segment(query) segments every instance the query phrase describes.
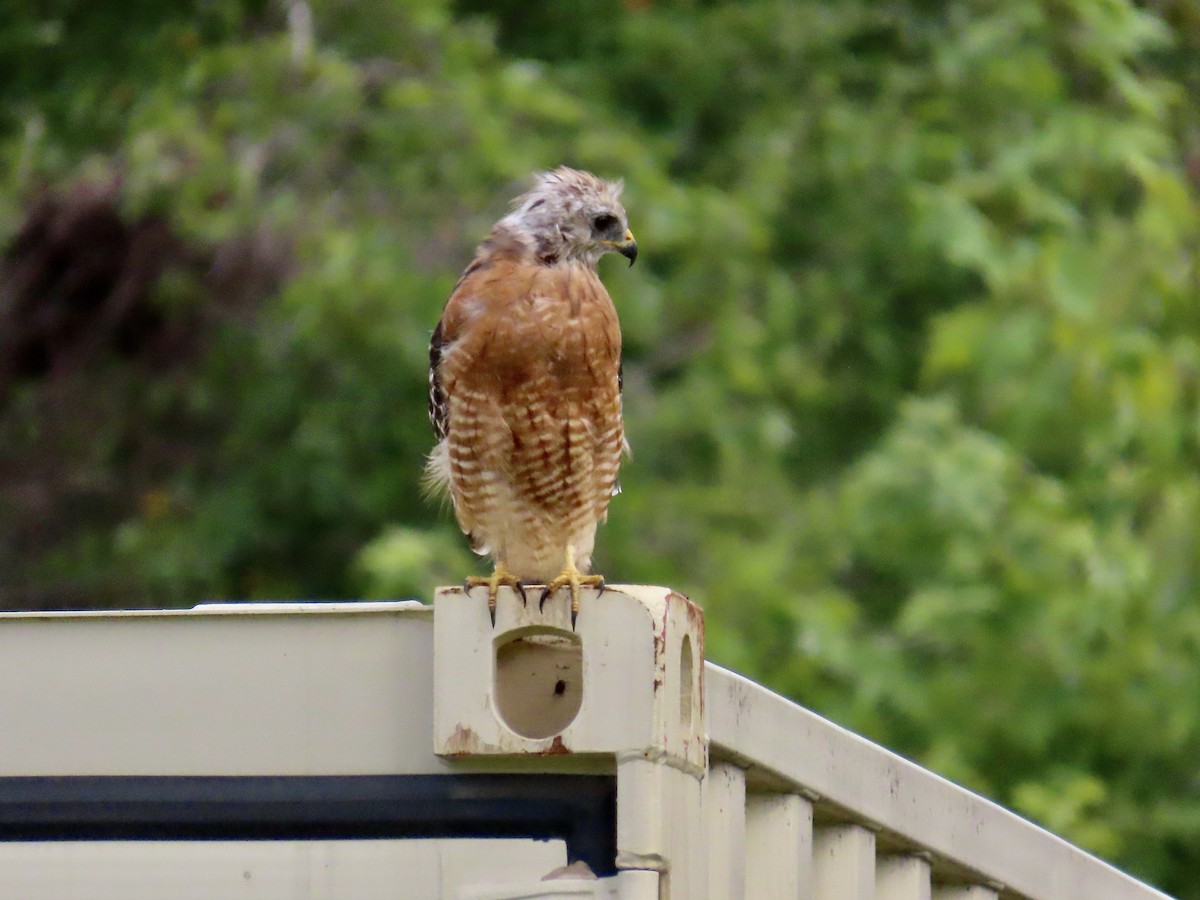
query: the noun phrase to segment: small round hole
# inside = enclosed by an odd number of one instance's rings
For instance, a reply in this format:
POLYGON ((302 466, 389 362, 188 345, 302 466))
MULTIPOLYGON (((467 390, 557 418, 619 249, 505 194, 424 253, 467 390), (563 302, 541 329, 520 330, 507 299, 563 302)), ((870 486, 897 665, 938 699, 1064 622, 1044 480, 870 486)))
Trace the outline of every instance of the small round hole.
POLYGON ((578 714, 582 703, 582 642, 574 633, 549 629, 523 631, 514 638, 510 633, 495 649, 494 692, 499 717, 508 728, 522 737, 540 739, 554 736, 568 727, 578 714))

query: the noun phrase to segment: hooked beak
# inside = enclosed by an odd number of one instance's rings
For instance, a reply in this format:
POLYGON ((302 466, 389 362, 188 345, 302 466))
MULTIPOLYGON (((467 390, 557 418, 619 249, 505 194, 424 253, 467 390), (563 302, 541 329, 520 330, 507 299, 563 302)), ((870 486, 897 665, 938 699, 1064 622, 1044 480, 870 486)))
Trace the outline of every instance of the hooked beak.
POLYGON ((613 248, 630 261, 630 267, 636 261, 638 250, 636 241, 631 231, 627 228, 622 241, 612 243, 613 248))

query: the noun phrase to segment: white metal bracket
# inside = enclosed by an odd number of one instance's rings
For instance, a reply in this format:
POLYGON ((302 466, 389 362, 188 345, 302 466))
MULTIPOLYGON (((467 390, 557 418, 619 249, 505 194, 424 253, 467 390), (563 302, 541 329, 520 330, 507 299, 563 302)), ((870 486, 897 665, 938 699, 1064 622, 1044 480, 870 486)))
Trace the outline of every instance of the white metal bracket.
POLYGON ((560 591, 541 607, 537 589, 529 589, 527 601, 509 587, 500 591, 493 626, 482 589, 438 588, 435 598, 435 678, 434 751, 444 757, 638 753, 648 760, 665 762, 703 777, 707 760, 703 707, 703 617, 699 607, 682 595, 660 586, 614 586, 602 591, 584 590, 575 629, 571 629, 568 592, 560 591))

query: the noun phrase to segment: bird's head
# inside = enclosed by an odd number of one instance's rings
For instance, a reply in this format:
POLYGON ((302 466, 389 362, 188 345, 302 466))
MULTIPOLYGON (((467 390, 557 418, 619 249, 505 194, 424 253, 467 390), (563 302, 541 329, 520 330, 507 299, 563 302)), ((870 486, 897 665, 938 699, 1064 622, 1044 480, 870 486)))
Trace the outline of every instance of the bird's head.
POLYGON ((616 251, 634 263, 637 255, 637 244, 628 226, 626 213, 619 199, 623 186, 622 182, 608 182, 590 173, 560 166, 551 172, 537 173, 534 187, 513 201, 513 209, 499 224, 517 232, 533 246, 540 261, 549 264, 578 260, 594 267, 603 254, 616 251))

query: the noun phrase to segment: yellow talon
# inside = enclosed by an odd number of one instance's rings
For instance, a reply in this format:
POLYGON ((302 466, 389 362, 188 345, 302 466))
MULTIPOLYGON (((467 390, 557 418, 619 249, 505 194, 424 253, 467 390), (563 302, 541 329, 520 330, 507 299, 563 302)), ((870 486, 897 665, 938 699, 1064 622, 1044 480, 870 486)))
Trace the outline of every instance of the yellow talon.
POLYGON ((526 600, 524 584, 502 562, 498 562, 492 574, 488 577, 474 576, 468 576, 465 583, 468 594, 473 587, 486 586, 488 590, 487 598, 490 618, 493 626, 495 626, 497 598, 500 587, 507 586, 514 588, 520 595, 524 604, 526 600))
POLYGON ((596 574, 585 575, 581 573, 574 563, 574 554, 572 549, 568 548, 564 567, 560 574, 552 580, 545 586, 539 604, 539 610, 543 606, 546 600, 558 590, 564 587, 570 587, 571 603, 571 624, 574 629, 578 615, 580 590, 584 587, 594 587, 603 592, 605 588, 605 581, 602 575, 596 574))

